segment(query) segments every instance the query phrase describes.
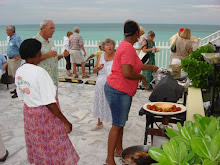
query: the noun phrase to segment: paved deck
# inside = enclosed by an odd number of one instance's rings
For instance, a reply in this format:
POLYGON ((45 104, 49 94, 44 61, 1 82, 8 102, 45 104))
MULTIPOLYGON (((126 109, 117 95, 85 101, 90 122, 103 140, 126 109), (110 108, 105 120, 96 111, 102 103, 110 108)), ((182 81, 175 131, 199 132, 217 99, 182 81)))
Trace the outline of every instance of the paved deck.
MULTIPOLYGON (((69 135, 70 138, 80 157, 79 165, 102 165, 105 161, 107 150, 107 141, 109 130, 111 126, 111 123, 104 123, 104 128, 97 131, 90 131, 90 128, 96 124, 97 120, 93 118, 94 90, 94 85, 79 84, 73 83, 63 83, 59 83, 59 98, 61 109, 64 114, 73 125, 73 131, 69 135)), ((6 162, 0 164, 5 165, 25 165, 29 164, 27 159, 24 135, 23 118, 23 109, 22 111, 23 103, 17 98, 12 100, 10 92, 15 87, 13 83, 10 86, 10 90, 7 89, 5 84, 0 84, 0 128, 6 148, 8 149, 10 154, 6 162)), ((142 145, 144 140, 145 117, 138 115, 139 110, 145 103, 149 102, 148 98, 151 93, 145 90, 138 90, 137 94, 134 96, 128 121, 124 129, 124 138, 123 142, 124 148, 135 145, 142 145)), ((96 74, 92 74, 90 78, 83 81, 96 79, 96 74)), ((60 76, 64 78, 65 73, 61 71, 60 76)), ((120 164, 117 157, 116 162, 120 164)))

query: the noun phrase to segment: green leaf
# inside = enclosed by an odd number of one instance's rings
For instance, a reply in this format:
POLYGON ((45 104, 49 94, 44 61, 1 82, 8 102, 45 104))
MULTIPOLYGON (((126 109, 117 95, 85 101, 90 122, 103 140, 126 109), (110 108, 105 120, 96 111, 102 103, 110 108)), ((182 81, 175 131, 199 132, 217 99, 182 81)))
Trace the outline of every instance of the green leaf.
POLYGON ((193 158, 194 160, 195 154, 193 151, 190 151, 190 153, 188 153, 187 157, 186 155, 183 161, 184 162, 188 162, 189 163, 193 158))
POLYGON ((217 130, 214 135, 211 141, 210 148, 211 158, 212 156, 213 160, 216 160, 220 158, 220 131, 218 130, 217 130))
POLYGON ((202 165, 219 165, 215 162, 207 159, 203 161, 205 162, 202 163, 202 165))
POLYGON ((187 154, 188 156, 188 153, 186 145, 182 142, 180 142, 176 152, 177 152, 176 156, 177 155, 176 161, 177 159, 178 164, 185 163, 187 163, 183 161, 186 156, 187 154))
POLYGON ((199 114, 195 114, 193 115, 196 122, 199 122, 203 117, 203 116, 199 114))
POLYGON ((171 138, 176 141, 176 143, 182 142, 186 145, 187 149, 187 150, 191 150, 191 148, 190 141, 181 136, 178 136, 171 138))
POLYGON ((172 138, 170 141, 171 142, 164 142, 163 145, 163 149, 167 156, 175 163, 179 162, 177 160, 177 149, 178 147, 176 141, 175 142, 172 138))
POLYGON ((181 132, 181 135, 188 140, 192 140, 191 139, 190 131, 185 127, 183 127, 180 132, 181 132))
POLYGON ((193 126, 194 132, 195 132, 195 136, 201 137, 205 137, 204 130, 202 130, 202 125, 201 127, 200 123, 195 122, 193 126))
POLYGON ((210 118, 211 120, 208 125, 205 131, 205 134, 211 137, 213 137, 217 128, 217 121, 215 117, 211 116, 210 118))
POLYGON ((211 143, 212 142, 208 139, 206 138, 196 137, 192 139, 191 144, 192 149, 194 153, 195 153, 199 156, 203 158, 211 159, 211 154, 209 150, 209 147, 211 143))
POLYGON ((199 121, 201 122, 199 122, 204 129, 205 130, 208 126, 211 120, 209 117, 204 117, 199 121))
POLYGON ((161 149, 155 147, 151 147, 153 148, 150 148, 148 152, 151 158, 156 161, 159 162, 160 162, 160 160, 163 154, 164 156, 165 152, 161 149))
POLYGON ((180 134, 180 132, 171 128, 169 128, 165 127, 167 136, 170 138, 177 136, 181 135, 180 134))

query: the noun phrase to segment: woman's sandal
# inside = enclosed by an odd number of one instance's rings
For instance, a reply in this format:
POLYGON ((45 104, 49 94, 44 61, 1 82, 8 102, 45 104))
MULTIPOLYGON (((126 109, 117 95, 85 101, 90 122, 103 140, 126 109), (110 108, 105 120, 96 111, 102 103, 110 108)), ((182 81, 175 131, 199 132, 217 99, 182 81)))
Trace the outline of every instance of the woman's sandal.
POLYGON ((76 76, 73 77, 75 78, 79 78, 78 75, 76 76))

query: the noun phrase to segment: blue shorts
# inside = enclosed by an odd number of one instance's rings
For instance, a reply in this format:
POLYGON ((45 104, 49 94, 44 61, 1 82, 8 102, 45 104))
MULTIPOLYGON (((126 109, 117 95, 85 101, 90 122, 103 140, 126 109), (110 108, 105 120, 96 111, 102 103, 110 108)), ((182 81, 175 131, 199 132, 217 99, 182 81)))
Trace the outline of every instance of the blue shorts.
POLYGON ((105 95, 110 107, 112 116, 112 121, 114 126, 123 127, 124 127, 126 122, 128 119, 128 115, 130 110, 132 99, 132 97, 125 93, 117 90, 108 85, 107 81, 104 87, 104 89, 105 95))

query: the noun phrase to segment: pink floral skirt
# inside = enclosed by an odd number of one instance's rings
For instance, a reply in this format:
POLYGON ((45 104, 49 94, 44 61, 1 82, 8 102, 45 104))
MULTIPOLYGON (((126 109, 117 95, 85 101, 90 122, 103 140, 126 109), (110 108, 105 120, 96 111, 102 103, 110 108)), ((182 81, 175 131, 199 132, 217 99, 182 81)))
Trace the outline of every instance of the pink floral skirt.
MULTIPOLYGON (((28 160, 31 164, 35 163, 35 165, 77 165, 79 157, 74 148, 65 130, 64 123, 50 112, 46 106, 43 106, 31 108, 24 104, 24 127, 26 144, 28 160)), ((59 107, 59 103, 57 99, 57 104, 59 107)))

